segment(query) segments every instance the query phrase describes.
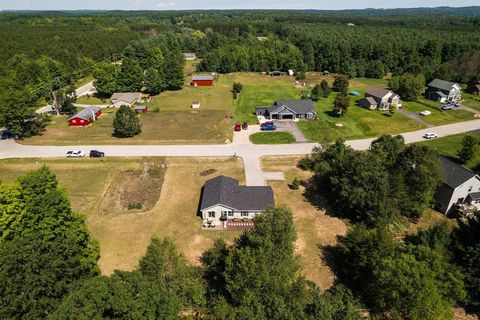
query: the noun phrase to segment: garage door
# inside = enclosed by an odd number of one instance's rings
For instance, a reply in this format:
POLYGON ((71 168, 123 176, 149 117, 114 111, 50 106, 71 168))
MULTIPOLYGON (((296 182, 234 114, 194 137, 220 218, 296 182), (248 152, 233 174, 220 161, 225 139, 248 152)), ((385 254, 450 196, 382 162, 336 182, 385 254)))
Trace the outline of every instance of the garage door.
POLYGON ((292 114, 284 114, 286 115, 281 115, 281 119, 283 120, 287 120, 291 119, 289 120, 293 119, 294 115, 292 114))

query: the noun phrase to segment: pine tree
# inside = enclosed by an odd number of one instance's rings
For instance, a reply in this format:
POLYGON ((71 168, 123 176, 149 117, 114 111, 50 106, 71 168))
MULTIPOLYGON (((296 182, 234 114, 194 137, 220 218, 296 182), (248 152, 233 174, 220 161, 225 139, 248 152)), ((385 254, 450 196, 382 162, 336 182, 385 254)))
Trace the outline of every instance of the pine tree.
POLYGON ((471 160, 473 157, 475 153, 476 145, 477 147, 478 142, 475 137, 469 134, 468 134, 466 135, 465 135, 462 141, 462 147, 457 153, 459 160, 464 164, 471 160))
POLYGON ((141 133, 141 127, 140 120, 132 109, 127 106, 122 105, 117 111, 115 115, 113 122, 113 126, 114 130, 112 135, 116 137, 123 138, 132 137, 141 133))

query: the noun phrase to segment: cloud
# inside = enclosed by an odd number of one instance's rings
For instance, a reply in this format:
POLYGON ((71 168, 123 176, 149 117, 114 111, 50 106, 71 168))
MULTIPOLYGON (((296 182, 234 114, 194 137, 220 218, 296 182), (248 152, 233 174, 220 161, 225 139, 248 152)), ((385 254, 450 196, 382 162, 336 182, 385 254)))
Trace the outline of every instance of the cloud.
POLYGON ((169 1, 171 2, 160 2, 155 5, 158 8, 163 8, 176 7, 177 5, 178 4, 174 1, 169 1))

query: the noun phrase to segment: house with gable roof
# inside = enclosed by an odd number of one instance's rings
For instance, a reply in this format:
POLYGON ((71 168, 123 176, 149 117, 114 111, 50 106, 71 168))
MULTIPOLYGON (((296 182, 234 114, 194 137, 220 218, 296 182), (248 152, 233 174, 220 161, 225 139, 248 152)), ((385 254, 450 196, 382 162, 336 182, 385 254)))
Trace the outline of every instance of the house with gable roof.
POLYGON ((456 83, 451 82, 439 79, 435 79, 429 83, 426 90, 424 94, 426 98, 431 100, 440 102, 453 101, 457 101, 461 100, 461 96, 462 92, 460 85, 456 83))
POLYGON ((309 99, 302 99, 300 100, 279 100, 275 102, 272 106, 266 107, 257 107, 255 112, 257 116, 263 116, 267 119, 272 120, 294 120, 301 119, 312 120, 316 118, 317 114, 314 108, 313 101, 309 99))
POLYGON ((366 90, 364 98, 358 101, 359 105, 368 109, 375 110, 375 109, 382 110, 390 110, 391 106, 402 107, 402 101, 400 100, 400 96, 392 91, 381 88, 371 87, 366 90))

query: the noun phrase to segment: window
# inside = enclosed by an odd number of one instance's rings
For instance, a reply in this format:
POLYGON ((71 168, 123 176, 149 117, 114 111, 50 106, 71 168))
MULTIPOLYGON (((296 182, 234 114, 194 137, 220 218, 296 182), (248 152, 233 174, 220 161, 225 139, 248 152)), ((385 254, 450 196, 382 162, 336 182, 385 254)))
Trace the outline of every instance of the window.
POLYGON ((234 216, 234 212, 232 211, 228 211, 228 216, 233 217, 234 216))
POLYGON ((249 213, 248 211, 241 211, 241 216, 244 217, 248 217, 249 213))
POLYGON ((472 191, 473 187, 471 185, 468 190, 468 192, 472 191))
POLYGON ((208 217, 211 218, 215 218, 215 211, 209 211, 208 213, 208 217))

